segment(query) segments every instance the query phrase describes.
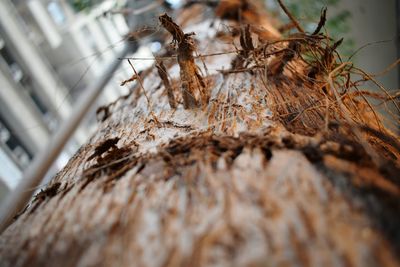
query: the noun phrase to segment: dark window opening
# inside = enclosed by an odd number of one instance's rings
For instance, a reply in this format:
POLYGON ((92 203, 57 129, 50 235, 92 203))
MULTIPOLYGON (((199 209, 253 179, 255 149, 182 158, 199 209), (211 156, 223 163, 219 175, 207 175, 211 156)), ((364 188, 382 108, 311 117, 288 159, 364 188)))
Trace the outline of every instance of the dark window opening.
POLYGON ((33 156, 15 133, 11 129, 5 120, 0 116, 0 141, 7 149, 11 155, 11 159, 19 166, 23 168, 27 167, 30 161, 32 160, 33 156))

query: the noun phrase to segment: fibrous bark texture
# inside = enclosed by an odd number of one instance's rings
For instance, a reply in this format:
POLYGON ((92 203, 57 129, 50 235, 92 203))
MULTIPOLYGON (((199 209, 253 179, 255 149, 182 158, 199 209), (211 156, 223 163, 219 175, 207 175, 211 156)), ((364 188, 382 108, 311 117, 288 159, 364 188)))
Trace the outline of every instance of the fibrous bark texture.
POLYGON ((164 17, 159 20, 177 43, 176 54, 160 55, 164 67, 154 67, 134 77, 141 80, 134 92, 101 109, 106 115, 102 118, 97 133, 76 154, 67 165, 0 236, 1 266, 399 266, 400 238, 400 184, 398 178, 398 143, 389 132, 385 131, 366 103, 334 89, 341 84, 334 79, 346 68, 335 61, 335 43, 324 43, 322 34, 297 35, 284 40, 267 19, 266 15, 249 1, 221 1, 213 18, 203 5, 191 5, 181 12, 176 23, 167 25, 164 17), (192 38, 189 63, 183 60, 180 47, 186 38, 192 38), (311 47, 320 58, 307 65, 301 55, 311 47), (194 100, 184 99, 189 80, 194 83, 201 79, 203 84, 197 85, 200 92, 188 91, 194 100), (196 32, 195 36, 183 33, 196 32))

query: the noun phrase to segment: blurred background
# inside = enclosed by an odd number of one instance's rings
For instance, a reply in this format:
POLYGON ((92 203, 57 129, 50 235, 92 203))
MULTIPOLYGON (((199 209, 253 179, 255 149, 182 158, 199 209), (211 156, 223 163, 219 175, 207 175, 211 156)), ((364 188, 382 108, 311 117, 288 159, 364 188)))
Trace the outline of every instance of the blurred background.
MULTIPOLYGON (((95 111, 97 107, 112 102, 122 95, 129 93, 129 87, 120 86, 120 82, 132 76, 132 71, 129 65, 123 64, 110 76, 106 69, 120 54, 132 39, 128 38, 129 34, 147 25, 156 32, 158 22, 157 15, 170 9, 179 7, 184 1, 174 0, 166 1, 130 0, 0 0, 0 202, 13 189, 23 177, 23 173, 38 153, 46 148, 50 139, 61 125, 71 114, 78 99, 86 89, 98 79, 107 75, 108 81, 101 94, 47 174, 44 183, 63 167, 80 146, 87 141, 96 129, 95 111)), ((335 38, 346 38, 341 50, 344 59, 351 57, 355 64, 370 73, 379 73, 397 60, 399 51, 399 5, 396 0, 379 1, 375 0, 285 0, 287 6, 305 27, 312 31, 319 20, 321 10, 324 6, 328 6, 328 17, 327 30, 335 38)), ((155 34, 146 39, 138 40, 128 56, 151 57, 160 47, 155 34)), ((397 67, 378 79, 386 89, 399 90, 399 72, 397 67)), ((279 9, 275 0, 266 0, 265 4, 273 15, 277 16, 282 23, 282 27, 289 22, 279 9)), ((138 71, 142 70, 152 64, 152 61, 142 61, 135 65, 138 71)))

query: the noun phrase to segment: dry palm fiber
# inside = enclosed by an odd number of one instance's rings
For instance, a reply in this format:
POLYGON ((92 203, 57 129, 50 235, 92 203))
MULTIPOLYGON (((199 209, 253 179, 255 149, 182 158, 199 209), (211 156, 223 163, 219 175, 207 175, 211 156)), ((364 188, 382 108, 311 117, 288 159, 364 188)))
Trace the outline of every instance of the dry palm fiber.
MULTIPOLYGON (((250 1, 221 1, 213 19, 202 4, 193 4, 184 9, 166 32, 171 35, 166 42, 164 54, 157 55, 156 64, 146 72, 134 74, 137 90, 100 110, 106 114, 99 120, 99 129, 87 144, 81 148, 68 164, 16 219, 0 238, 0 256, 4 266, 325 266, 399 266, 399 240, 400 184, 398 180, 399 148, 398 140, 383 124, 367 98, 373 97, 386 103, 396 101, 396 96, 386 92, 370 94, 358 89, 363 81, 374 78, 339 58, 335 48, 341 44, 318 31, 282 37, 262 10, 250 1), (191 52, 179 63, 180 49, 187 33, 191 52), (361 74, 359 80, 348 78, 352 74, 361 74), (190 100, 184 96, 189 86, 190 100), (164 67, 155 67, 162 60, 164 67), (173 39, 172 50, 169 43, 173 39)), ((130 58, 134 69, 136 59, 130 58)))

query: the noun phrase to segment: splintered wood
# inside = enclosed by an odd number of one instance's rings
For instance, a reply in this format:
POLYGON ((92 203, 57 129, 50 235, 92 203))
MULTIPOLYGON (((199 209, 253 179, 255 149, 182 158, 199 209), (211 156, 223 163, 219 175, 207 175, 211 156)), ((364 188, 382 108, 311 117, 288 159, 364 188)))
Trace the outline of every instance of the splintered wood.
POLYGON ((178 46, 177 53, 178 51, 178 61, 180 69, 181 89, 183 100, 183 104, 186 109, 200 106, 206 106, 208 102, 208 94, 206 90, 206 85, 195 63, 193 55, 195 48, 193 37, 194 33, 183 34, 185 33, 181 29, 166 13, 158 18, 162 25, 173 37, 173 42, 176 42, 178 46), (196 95, 200 95, 200 99, 196 99, 196 95))
MULTIPOLYGON (((339 43, 331 42, 319 33, 325 22, 325 12, 313 34, 301 33, 286 40, 280 37, 256 1, 220 1, 216 9, 217 17, 211 18, 204 5, 194 4, 181 11, 175 23, 167 14, 160 17, 161 25, 170 33, 177 48, 173 57, 156 55, 156 65, 126 80, 138 80, 131 93, 98 110, 99 129, 90 140, 16 218, 0 237, 0 266, 13 266, 262 266, 400 266, 400 217, 399 146, 397 138, 382 130, 360 95, 350 89, 352 82, 345 79, 349 69, 339 72, 334 51, 339 43), (353 112, 344 116, 332 87, 340 85, 344 88, 339 100, 353 112), (306 65, 301 54, 312 50, 318 58, 306 65), (381 158, 381 165, 376 165, 368 148, 373 149, 381 158), (329 84, 326 79, 333 72, 342 78, 329 84), (358 129, 363 135, 355 135, 353 129, 358 129), (204 78, 199 73, 209 73, 204 78)), ((129 62, 134 70, 135 60, 129 62)))

